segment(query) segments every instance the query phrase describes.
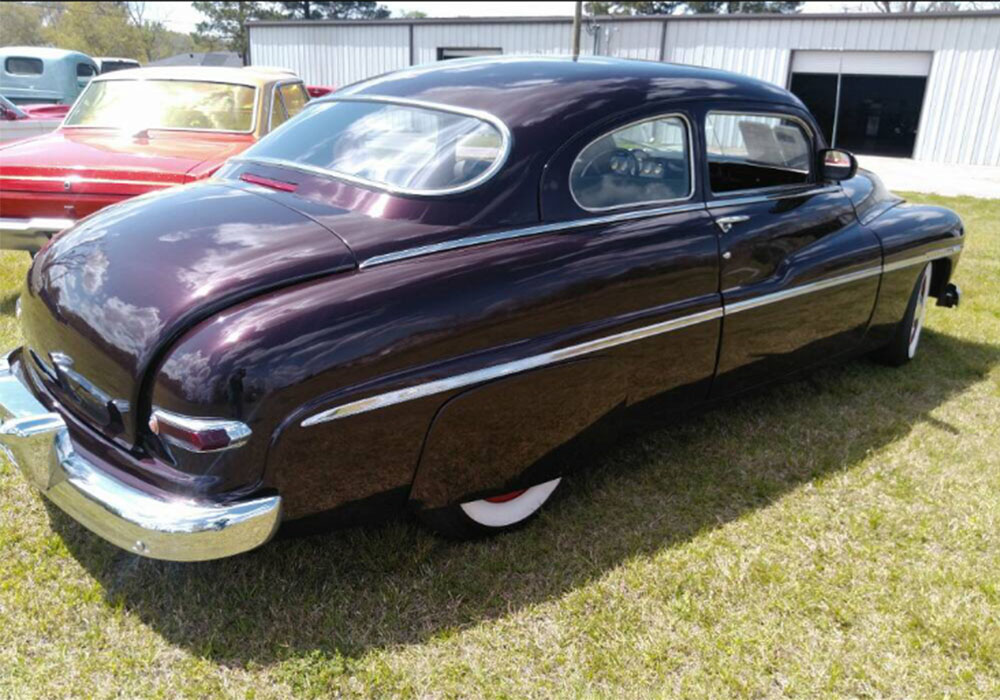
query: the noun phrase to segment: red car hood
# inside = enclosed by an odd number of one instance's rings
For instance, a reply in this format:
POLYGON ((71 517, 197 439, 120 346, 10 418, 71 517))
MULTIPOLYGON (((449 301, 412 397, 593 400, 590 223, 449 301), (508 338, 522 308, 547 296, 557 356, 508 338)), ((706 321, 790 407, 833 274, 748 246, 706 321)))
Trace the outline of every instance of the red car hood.
POLYGON ((153 132, 150 136, 134 137, 117 131, 79 128, 61 128, 48 135, 0 146, 0 168, 3 172, 3 189, 27 191, 61 191, 63 180, 79 179, 90 180, 101 186, 102 193, 135 194, 131 189, 125 190, 123 186, 143 184, 153 187, 176 185, 206 176, 228 158, 246 149, 254 141, 250 135, 218 135, 193 132, 153 132))

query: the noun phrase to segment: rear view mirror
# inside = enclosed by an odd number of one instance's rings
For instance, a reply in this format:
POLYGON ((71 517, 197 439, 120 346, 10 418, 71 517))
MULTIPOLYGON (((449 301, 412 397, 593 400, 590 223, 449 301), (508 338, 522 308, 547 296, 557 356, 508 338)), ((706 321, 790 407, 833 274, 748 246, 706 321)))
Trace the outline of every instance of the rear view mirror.
POLYGON ((840 181, 852 178, 856 173, 858 166, 856 159, 853 154, 848 151, 840 149, 824 149, 818 152, 819 162, 819 171, 822 179, 829 181, 840 181))

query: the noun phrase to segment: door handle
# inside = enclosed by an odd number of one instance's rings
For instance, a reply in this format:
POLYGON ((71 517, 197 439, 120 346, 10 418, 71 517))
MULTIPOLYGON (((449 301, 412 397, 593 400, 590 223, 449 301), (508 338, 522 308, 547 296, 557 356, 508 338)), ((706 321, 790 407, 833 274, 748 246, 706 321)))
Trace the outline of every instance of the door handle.
POLYGON ((716 219, 716 224, 723 233, 728 233, 734 224, 740 223, 748 221, 750 217, 746 215, 735 215, 733 216, 719 217, 721 218, 716 219))

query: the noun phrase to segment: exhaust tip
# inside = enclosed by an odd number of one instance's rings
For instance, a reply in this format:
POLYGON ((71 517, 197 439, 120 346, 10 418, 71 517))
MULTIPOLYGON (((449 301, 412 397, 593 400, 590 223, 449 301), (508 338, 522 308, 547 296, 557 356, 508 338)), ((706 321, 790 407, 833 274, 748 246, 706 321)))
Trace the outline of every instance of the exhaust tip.
POLYGON ((937 301, 937 306, 949 308, 960 306, 961 296, 961 290, 956 284, 948 283, 939 295, 937 301))

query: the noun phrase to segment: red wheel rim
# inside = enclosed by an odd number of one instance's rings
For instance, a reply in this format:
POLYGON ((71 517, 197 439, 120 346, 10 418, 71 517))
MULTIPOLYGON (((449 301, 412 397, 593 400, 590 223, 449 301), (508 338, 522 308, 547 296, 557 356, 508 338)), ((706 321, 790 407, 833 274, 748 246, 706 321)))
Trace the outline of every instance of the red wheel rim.
POLYGON ((492 503, 502 503, 510 501, 520 496, 525 493, 528 489, 520 489, 522 490, 517 490, 504 494, 484 499, 486 501, 492 503))

